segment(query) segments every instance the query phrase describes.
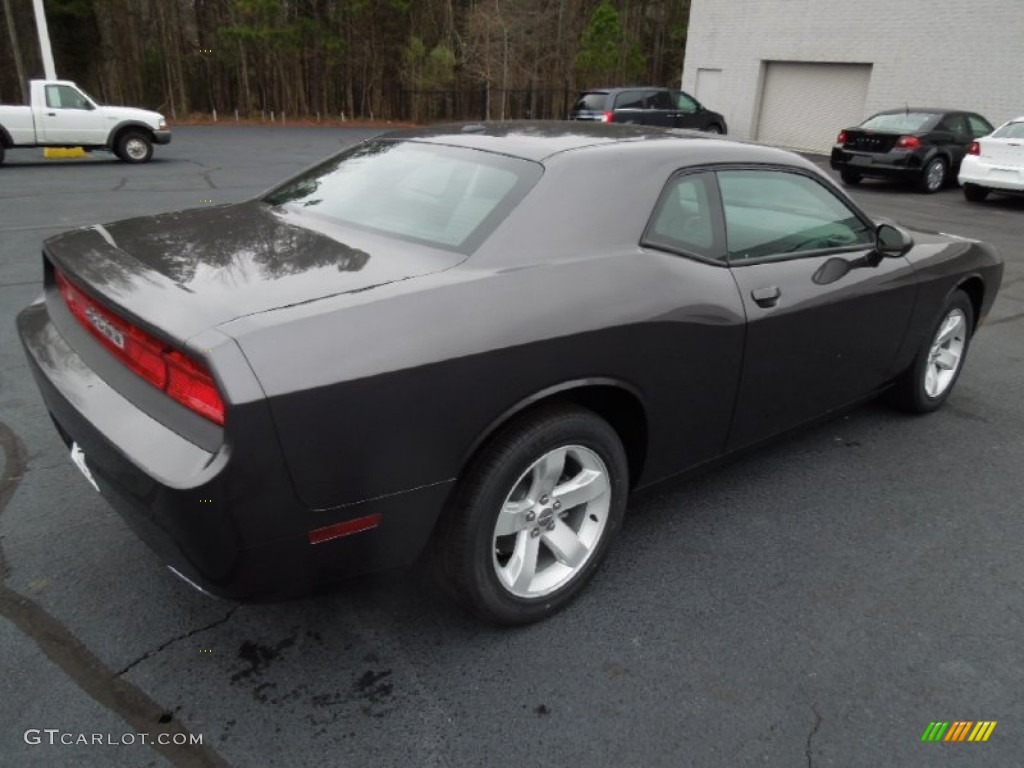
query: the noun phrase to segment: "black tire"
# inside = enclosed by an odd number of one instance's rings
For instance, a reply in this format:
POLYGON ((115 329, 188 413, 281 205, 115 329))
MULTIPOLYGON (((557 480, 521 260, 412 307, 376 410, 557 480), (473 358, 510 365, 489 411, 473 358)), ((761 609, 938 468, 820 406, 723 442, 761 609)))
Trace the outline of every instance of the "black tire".
MULTIPOLYGON (((490 439, 468 468, 438 526, 434 541, 436 569, 444 587, 465 607, 480 618, 503 625, 520 625, 541 620, 561 610, 578 594, 598 568, 622 522, 628 489, 628 465, 622 442, 612 427, 591 411, 567 403, 542 406, 513 420, 490 439), (559 494, 541 495, 547 481, 556 490, 573 472, 585 470, 577 458, 592 462, 591 467, 604 467, 606 484, 595 483, 594 488, 606 488, 604 495, 579 505, 557 511, 559 494), (503 581, 516 564, 512 554, 533 546, 535 567, 526 573, 536 573, 542 589, 545 579, 554 579, 543 593, 533 597, 515 593, 516 585, 503 581), (563 564, 552 545, 566 530, 573 532, 575 544, 582 544, 593 533, 589 548, 585 545, 578 565, 563 564), (559 477, 529 471, 543 459, 550 460, 559 477), (515 521, 514 532, 503 536, 498 533, 498 520, 515 521), (517 503, 521 509, 513 515, 502 511, 517 503), (566 449, 562 465, 556 458, 566 449)), ((533 577, 523 580, 526 587, 535 585, 533 577)))
POLYGON ((704 128, 704 131, 710 134, 714 134, 721 135, 725 133, 721 125, 716 123, 712 123, 704 128))
POLYGON ((963 183, 963 193, 966 200, 972 202, 981 202, 987 197, 990 192, 988 188, 982 187, 978 185, 969 183, 963 183))
POLYGON ((148 135, 141 131, 128 130, 118 136, 114 149, 116 156, 123 161, 129 163, 145 163, 151 160, 153 153, 152 141, 148 135))
POLYGON ((968 296, 962 290, 956 290, 948 297, 911 365, 896 382, 891 394, 891 401, 902 409, 912 413, 927 413, 936 410, 946 402, 957 382, 967 356, 974 327, 973 306, 968 296), (956 338, 962 345, 952 374, 938 392, 928 392, 928 375, 934 359, 934 346, 944 325, 956 312, 962 316, 963 325, 943 346, 943 351, 949 351, 956 338))
POLYGON ((948 162, 943 157, 935 157, 926 164, 922 171, 918 185, 921 192, 927 194, 932 194, 941 190, 947 181, 949 168, 948 162))
POLYGON ((859 184, 863 177, 858 173, 844 169, 840 173, 841 179, 844 184, 852 186, 859 184))
POLYGON ((0 143, 0 164, 2 164, 4 160, 5 154, 5 150, 4 146, 0 143))

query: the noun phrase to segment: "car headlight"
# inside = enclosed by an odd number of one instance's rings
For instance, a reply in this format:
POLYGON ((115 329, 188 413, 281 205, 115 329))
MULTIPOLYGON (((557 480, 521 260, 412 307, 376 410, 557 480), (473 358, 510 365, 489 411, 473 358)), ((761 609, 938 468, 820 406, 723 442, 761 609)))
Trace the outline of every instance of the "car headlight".
POLYGON ((158 130, 163 130, 167 129, 167 124, 166 119, 162 118, 161 118, 158 123, 158 130))

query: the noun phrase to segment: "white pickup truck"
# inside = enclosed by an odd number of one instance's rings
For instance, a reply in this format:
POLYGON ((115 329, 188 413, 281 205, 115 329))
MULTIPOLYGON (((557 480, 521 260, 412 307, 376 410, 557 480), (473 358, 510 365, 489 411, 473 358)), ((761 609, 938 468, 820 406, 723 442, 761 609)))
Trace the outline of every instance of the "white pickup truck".
POLYGON ((131 163, 149 162, 153 153, 153 144, 169 144, 172 138, 163 115, 152 111, 127 107, 101 106, 71 82, 58 80, 31 80, 30 84, 31 106, 0 106, 0 164, 6 149, 25 147, 82 147, 88 151, 99 150, 110 151, 123 161, 131 163))

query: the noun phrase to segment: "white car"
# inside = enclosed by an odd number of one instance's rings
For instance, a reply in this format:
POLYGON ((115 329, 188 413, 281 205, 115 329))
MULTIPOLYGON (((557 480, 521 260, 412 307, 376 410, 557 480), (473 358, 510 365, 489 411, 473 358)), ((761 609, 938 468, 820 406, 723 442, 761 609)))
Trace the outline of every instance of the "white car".
POLYGON ((990 192, 1011 193, 1024 193, 1024 115, 1004 124, 992 133, 973 142, 962 162, 958 177, 966 199, 975 202, 983 200, 990 192))

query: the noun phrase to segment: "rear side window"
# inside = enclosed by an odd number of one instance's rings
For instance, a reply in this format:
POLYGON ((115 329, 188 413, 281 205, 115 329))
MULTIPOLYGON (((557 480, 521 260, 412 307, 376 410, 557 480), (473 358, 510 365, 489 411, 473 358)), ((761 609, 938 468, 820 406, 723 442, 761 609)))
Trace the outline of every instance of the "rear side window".
POLYGON ((670 110, 674 108, 672 99, 667 91, 658 91, 651 94, 648 100, 648 107, 652 109, 663 110, 670 110))
POLYGON ((647 94, 643 91, 637 90, 622 91, 616 96, 615 103, 615 109, 643 109, 645 106, 645 98, 647 94))
POLYGON ((267 195, 263 201, 274 206, 283 206, 301 215, 309 215, 466 254, 476 248, 540 178, 542 171, 537 163, 476 150, 411 142, 372 141, 340 154, 267 195))
POLYGON ((593 92, 589 93, 584 93, 573 106, 572 111, 604 111, 605 105, 607 98, 607 94, 603 92, 593 92))
POLYGON ((801 174, 770 170, 718 171, 718 180, 725 216, 726 236, 730 261, 742 261, 770 257, 791 258, 799 253, 872 244, 875 234, 846 204, 821 184, 801 174))
POLYGON ((719 259, 723 254, 724 250, 718 241, 713 189, 713 176, 709 173, 697 173, 680 176, 672 180, 661 197, 644 237, 644 244, 683 254, 692 254, 707 259, 719 259))
POLYGON ((992 134, 992 138, 1024 139, 1024 121, 1018 121, 1009 123, 1001 127, 992 134))
POLYGON ((883 132, 904 133, 910 133, 932 129, 941 116, 935 113, 917 112, 902 112, 898 113, 875 115, 861 124, 861 128, 883 132))
POLYGON ((968 135, 967 125, 964 114, 951 114, 944 117, 937 126, 938 130, 949 131, 959 137, 964 137, 968 135))

